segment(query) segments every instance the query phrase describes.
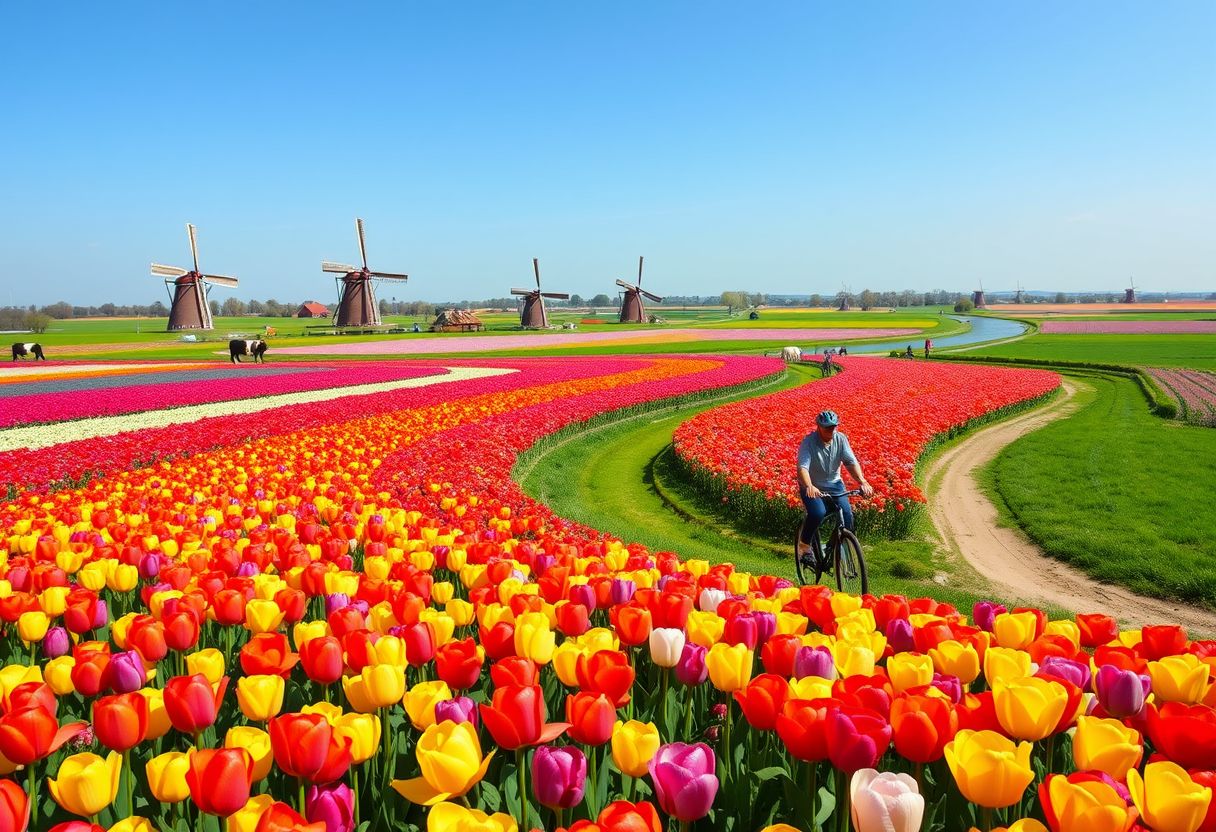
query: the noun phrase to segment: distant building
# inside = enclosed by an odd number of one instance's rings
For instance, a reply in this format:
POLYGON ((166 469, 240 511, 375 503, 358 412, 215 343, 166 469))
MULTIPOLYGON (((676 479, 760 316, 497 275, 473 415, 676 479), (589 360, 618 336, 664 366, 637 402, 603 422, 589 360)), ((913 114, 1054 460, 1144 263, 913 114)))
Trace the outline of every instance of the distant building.
POLYGON ((329 318, 331 314, 330 310, 324 305, 318 302, 312 301, 308 301, 301 305, 296 314, 296 318, 329 318))
POLYGON ((430 328, 434 332, 477 331, 484 329, 484 324, 474 312, 463 310, 447 310, 439 313, 430 328))

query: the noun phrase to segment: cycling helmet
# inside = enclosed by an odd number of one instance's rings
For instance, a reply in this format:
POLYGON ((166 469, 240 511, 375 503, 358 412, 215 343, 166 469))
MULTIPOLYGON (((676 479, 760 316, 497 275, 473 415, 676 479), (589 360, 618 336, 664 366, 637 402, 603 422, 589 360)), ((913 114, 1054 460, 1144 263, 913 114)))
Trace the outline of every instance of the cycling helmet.
POLYGON ((819 413, 816 418, 816 424, 823 427, 835 427, 839 425, 839 417, 834 411, 826 410, 819 413))

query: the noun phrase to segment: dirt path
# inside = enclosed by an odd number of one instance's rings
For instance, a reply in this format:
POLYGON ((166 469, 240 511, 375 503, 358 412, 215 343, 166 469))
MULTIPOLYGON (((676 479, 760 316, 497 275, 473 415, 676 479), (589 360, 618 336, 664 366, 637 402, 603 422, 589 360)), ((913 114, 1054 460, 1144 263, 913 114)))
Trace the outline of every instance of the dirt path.
POLYGON ((1115 585, 1100 582, 1061 562, 1048 557, 1020 531, 998 525, 998 512, 975 480, 975 473, 1014 440, 1076 410, 1075 397, 1083 382, 1065 378, 1062 394, 1046 406, 978 431, 935 459, 927 472, 931 520, 948 549, 957 552, 996 587, 996 596, 1053 604, 1078 612, 1107 612, 1128 626, 1179 622, 1194 634, 1216 635, 1216 614, 1180 603, 1146 597, 1115 585))

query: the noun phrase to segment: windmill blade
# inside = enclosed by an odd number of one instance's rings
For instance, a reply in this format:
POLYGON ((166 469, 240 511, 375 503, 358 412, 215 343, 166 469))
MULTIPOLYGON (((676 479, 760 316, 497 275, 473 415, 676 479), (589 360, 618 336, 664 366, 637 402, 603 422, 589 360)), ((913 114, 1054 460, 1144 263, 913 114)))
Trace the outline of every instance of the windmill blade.
POLYGON ((534 271, 537 288, 539 291, 540 285, 540 280, 539 271, 538 258, 533 258, 534 271))
POLYGON ((187 228, 194 265, 194 272, 198 273, 199 269, 195 226, 188 223, 187 228))
POLYGON ((515 288, 511 288, 510 293, 514 295, 526 296, 531 295, 536 293, 536 290, 515 288))
POLYGON ((566 293, 544 292, 539 292, 540 296, 547 298, 556 299, 570 299, 570 294, 566 293))
POLYGON ((658 296, 644 290, 640 290, 642 295, 656 302, 663 302, 663 297, 658 296))
POLYGON ((151 266, 151 274, 155 276, 172 277, 180 277, 189 273, 187 270, 176 267, 152 263, 151 266))
POLYGON ((234 277, 218 275, 202 274, 203 279, 209 282, 225 286, 234 287, 238 285, 238 279, 234 277))
POLYGON ((638 280, 637 281, 639 288, 642 282, 643 262, 643 256, 639 256, 638 280))
POLYGON ((339 273, 345 274, 359 271, 358 267, 326 261, 323 261, 321 267, 322 272, 339 273))
POLYGON ((616 284, 627 289, 631 291, 638 290, 640 287, 630 284, 619 279, 616 279, 616 284))
POLYGON ((360 251, 364 270, 367 270, 367 260, 365 248, 365 237, 363 221, 361 218, 356 218, 357 233, 360 251))
POLYGON ((408 274, 376 272, 369 272, 369 276, 380 279, 397 280, 401 280, 403 281, 408 280, 408 274))

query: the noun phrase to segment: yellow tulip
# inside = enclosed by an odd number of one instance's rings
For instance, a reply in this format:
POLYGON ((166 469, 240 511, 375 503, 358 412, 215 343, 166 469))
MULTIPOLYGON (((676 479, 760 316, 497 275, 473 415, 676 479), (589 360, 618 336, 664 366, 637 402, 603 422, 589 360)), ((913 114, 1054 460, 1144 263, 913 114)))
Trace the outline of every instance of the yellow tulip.
POLYGON ((993 625, 993 632, 997 643, 1000 647, 1024 650, 1035 640, 1038 619, 1033 612, 1028 611, 1020 613, 1001 613, 994 618, 993 625))
POLYGON ((302 706, 301 713, 310 714, 321 714, 331 726, 343 715, 343 709, 338 705, 323 701, 320 701, 302 706))
POLYGON ((847 616, 851 613, 861 609, 862 601, 861 597, 842 592, 834 592, 830 599, 830 604, 834 617, 838 619, 847 616))
POLYGON ((799 679, 791 680, 789 684, 790 692, 790 698, 809 700, 820 698, 830 698, 832 694, 833 682, 825 678, 812 675, 799 679))
POLYGON ((436 605, 441 606, 447 604, 454 596, 454 585, 449 581, 441 581, 432 585, 432 600, 436 605))
POLYGON ((455 598, 444 604, 444 610, 455 622, 457 626, 468 626, 474 619, 474 615, 475 611, 473 605, 467 601, 459 598, 455 598))
POLYGON ((257 634, 277 631, 285 617, 284 611, 272 600, 255 599, 246 604, 246 626, 252 634, 257 634))
POLYGON ((1003 729, 1012 737, 1022 740, 1038 741, 1052 734, 1063 715, 1068 702, 1068 692, 1060 685, 1047 679, 1036 677, 1026 677, 1019 679, 997 679, 992 686, 993 700, 997 718, 1003 729))
POLYGON ((108 828, 107 832, 157 832, 157 827, 154 826, 151 821, 145 818, 137 816, 131 816, 116 823, 108 828))
POLYGON ((575 640, 568 639, 555 649, 552 659, 552 666, 561 683, 568 687, 578 687, 577 665, 579 657, 586 655, 587 651, 575 640))
POLYGON ((144 687, 137 691, 146 700, 148 712, 148 729, 145 739, 152 740, 162 737, 167 734, 172 727, 168 714, 164 706, 163 690, 158 688, 144 687))
POLYGON ((740 690, 747 686, 752 677, 753 669, 754 653, 744 644, 729 645, 718 643, 712 646, 706 656, 706 663, 710 679, 715 688, 724 692, 732 692, 740 690))
POLYGON ((225 736, 224 743, 224 748, 244 748, 249 754, 253 763, 253 782, 259 782, 269 774, 273 764, 272 748, 269 734, 265 731, 256 727, 248 726, 236 726, 228 730, 225 736))
POLYGON ((688 641, 710 649, 720 642, 724 632, 725 620, 713 612, 694 610, 688 615, 686 627, 688 641))
MULTIPOLYGON (((1044 824, 1036 819, 1032 818, 1023 818, 1014 822, 1007 827, 994 827, 990 832, 1051 832, 1044 824)), ((971 827, 969 832, 982 832, 975 827, 971 827)))
POLYGON ((518 832, 517 822, 510 816, 502 813, 487 814, 477 810, 467 809, 457 804, 444 802, 434 805, 430 810, 427 820, 427 832, 518 832))
POLYGON ((776 612, 776 633, 780 634, 799 635, 800 636, 805 634, 809 625, 809 619, 805 616, 800 614, 787 612, 776 612))
POLYGON ((75 691, 71 678, 71 673, 76 663, 74 658, 70 655, 64 655, 51 660, 46 664, 43 670, 45 680, 57 696, 65 696, 75 691))
POLYGON ((0 669, 0 698, 6 698, 17 686, 30 682, 43 682, 43 677, 39 665, 9 664, 0 669))
POLYGON ((69 756, 60 764, 56 779, 48 779, 48 784, 52 797, 59 806, 70 813, 85 817, 97 814, 115 800, 118 791, 122 762, 121 755, 113 751, 104 759, 92 753, 82 753, 69 756))
POLYGON ((1159 661, 1148 661, 1148 673, 1152 680, 1152 690, 1158 700, 1195 704, 1203 700, 1209 688, 1209 666, 1194 655, 1189 653, 1164 657, 1159 661))
POLYGON ((63 615, 66 609, 66 600, 70 589, 65 586, 53 586, 45 589, 38 596, 39 606, 44 613, 53 618, 63 615))
POLYGON ((849 677, 858 675, 865 676, 873 675, 876 661, 876 655, 869 645, 855 642, 841 642, 837 641, 832 648, 835 665, 840 676, 849 677))
POLYGON ((50 626, 50 617, 43 611, 30 611, 20 615, 17 622, 17 630, 20 637, 27 645, 32 643, 41 642, 50 626))
POLYGON ((364 666, 359 676, 343 677, 342 684, 347 697, 354 709, 360 712, 369 713, 383 707, 387 707, 403 699, 406 687, 404 670, 395 666, 386 664, 364 666))
POLYGON ((964 729, 958 732, 953 740, 945 746, 945 757, 962 795, 973 803, 990 808, 1003 808, 1018 802, 1034 778, 1034 773, 1030 765, 1032 746, 1029 742, 1015 743, 995 731, 975 731, 964 729))
POLYGON ((358 764, 366 761, 377 753, 381 737, 381 722, 377 715, 365 713, 346 713, 331 721, 335 735, 339 737, 351 737, 352 745, 350 752, 354 763, 358 764))
POLYGON ((260 674, 241 677, 237 682, 237 700, 242 713, 252 721, 265 722, 277 715, 282 710, 285 691, 285 681, 281 676, 260 674))
POLYGON ((419 617, 420 621, 430 624, 433 633, 435 646, 440 647, 451 642, 454 638, 456 623, 452 617, 444 612, 428 608, 422 611, 419 617))
POLYGON ((1138 767, 1143 754, 1143 744, 1138 731, 1125 725, 1120 720, 1087 716, 1079 716, 1073 742, 1074 759, 1078 770, 1097 770, 1105 772, 1118 781, 1123 781, 1131 768, 1138 767))
POLYGON ((912 652, 903 652, 895 654, 888 658, 886 667, 896 695, 910 688, 918 687, 930 684, 933 680, 934 666, 932 658, 928 655, 912 652))
POLYGON ((112 622, 110 626, 110 636, 115 645, 122 650, 128 650, 127 635, 138 613, 132 612, 124 615, 112 622))
POLYGON ((1065 776, 1053 776, 1048 785, 1050 803, 1061 830, 1083 832, 1090 830, 1109 830, 1113 832, 1126 832, 1135 820, 1135 813, 1111 786, 1099 781, 1085 781, 1071 784, 1065 776))
POLYGON ((943 674, 957 676, 963 685, 969 684, 978 677, 980 670, 979 654, 972 645, 953 640, 947 640, 928 650, 937 671, 943 674))
POLYGON ((255 832, 261 817, 275 801, 270 795, 256 795, 251 797, 244 807, 226 818, 226 832, 255 832))
POLYGON ((986 650, 983 658, 984 676, 990 687, 997 679, 1022 678, 1031 676, 1031 659, 1028 653, 1016 649, 993 646, 986 650))
POLYGON ((446 682, 440 681, 422 682, 414 685, 405 692, 403 703, 408 716, 416 729, 423 730, 435 724, 435 707, 438 702, 452 699, 452 693, 446 682))
POLYGON ((1075 649, 1080 649, 1080 639, 1081 635, 1079 626, 1075 620, 1062 619, 1049 621, 1046 626, 1044 632, 1045 635, 1062 635, 1069 639, 1075 649))
POLYGON ((177 803, 188 797, 190 793, 185 777, 189 767, 188 752, 169 751, 161 754, 148 761, 146 769, 146 779, 150 790, 155 798, 162 803, 177 803))
POLYGON ((601 651, 615 651, 619 649, 619 640, 614 630, 602 627, 593 628, 576 639, 577 643, 581 645, 588 655, 601 651))
POLYGON ((417 744, 416 754, 422 777, 405 780, 394 780, 391 784, 396 791, 413 803, 430 806, 465 794, 483 779, 494 752, 483 757, 476 730, 470 722, 458 723, 446 721, 425 729, 417 744))
POLYGON ((106 580, 105 567, 99 562, 92 562, 94 563, 85 564, 77 574, 77 579, 82 587, 96 593, 106 586, 106 580))
POLYGON ((1164 761, 1147 764, 1143 777, 1136 768, 1129 770, 1127 784, 1135 806, 1139 811, 1145 823, 1156 832, 1194 832, 1203 821, 1212 799, 1212 790, 1194 782, 1188 773, 1175 763, 1164 761))
POLYGON ((203 674, 207 679, 209 684, 216 685, 226 674, 226 668, 224 656, 220 651, 214 648, 207 648, 185 656, 188 675, 203 674))
POLYGON ((538 665, 546 665, 551 661, 556 647, 556 634, 551 630, 548 617, 538 611, 519 615, 515 623, 514 640, 516 654, 530 659, 538 665))
POLYGON ((302 621, 296 624, 293 629, 293 635, 297 650, 305 643, 313 638, 331 634, 330 627, 326 621, 322 620, 320 621, 302 621))
POLYGON ((646 776, 648 772, 648 764, 657 752, 661 741, 658 730, 654 723, 645 723, 635 720, 624 722, 618 720, 613 727, 611 741, 611 749, 614 762, 619 770, 630 777, 639 778, 646 776))
POLYGON ((131 592, 138 584, 139 576, 138 569, 132 565, 115 562, 114 570, 107 578, 107 585, 110 590, 120 593, 131 592))

